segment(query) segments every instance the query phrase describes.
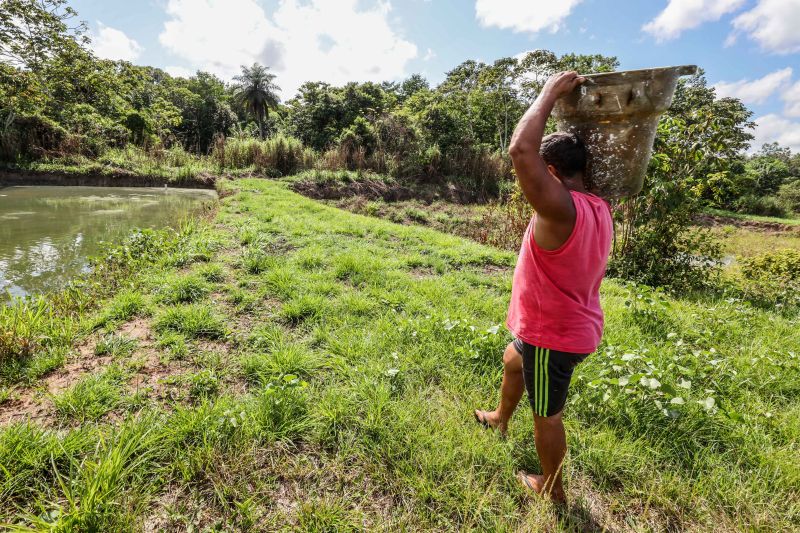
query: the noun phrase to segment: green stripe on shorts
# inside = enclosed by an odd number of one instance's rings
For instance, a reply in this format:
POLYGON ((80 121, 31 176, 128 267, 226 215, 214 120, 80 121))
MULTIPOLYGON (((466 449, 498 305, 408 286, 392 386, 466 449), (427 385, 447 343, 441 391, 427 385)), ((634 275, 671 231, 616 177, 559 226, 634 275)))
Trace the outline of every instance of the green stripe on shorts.
POLYGON ((550 348, 545 351, 544 366, 543 364, 544 370, 545 379, 544 392, 544 404, 542 416, 547 416, 549 397, 549 375, 548 368, 550 352, 550 348))

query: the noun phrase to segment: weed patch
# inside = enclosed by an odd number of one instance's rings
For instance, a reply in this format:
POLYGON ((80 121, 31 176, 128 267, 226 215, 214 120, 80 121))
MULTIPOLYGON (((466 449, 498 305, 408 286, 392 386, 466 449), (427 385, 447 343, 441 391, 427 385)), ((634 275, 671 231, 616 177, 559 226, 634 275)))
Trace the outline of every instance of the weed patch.
POLYGON ((167 309, 155 320, 155 330, 162 332, 174 332, 183 334, 190 337, 215 339, 224 337, 227 331, 221 317, 214 312, 208 305, 190 304, 167 309))

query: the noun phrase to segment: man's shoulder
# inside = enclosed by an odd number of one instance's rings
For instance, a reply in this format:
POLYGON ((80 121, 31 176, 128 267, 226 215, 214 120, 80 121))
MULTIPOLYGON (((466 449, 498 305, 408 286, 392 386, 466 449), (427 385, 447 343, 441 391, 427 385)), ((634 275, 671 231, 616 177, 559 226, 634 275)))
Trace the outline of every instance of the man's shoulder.
POLYGON ((589 211, 593 213, 592 217, 599 222, 602 218, 608 221, 613 221, 612 210, 609 202, 605 199, 599 196, 589 192, 571 191, 577 211, 589 211))
POLYGON ((605 199, 595 194, 588 192, 579 191, 571 190, 570 192, 572 196, 574 202, 579 202, 585 204, 590 204, 594 206, 600 206, 604 207, 610 211, 611 207, 609 202, 605 199))

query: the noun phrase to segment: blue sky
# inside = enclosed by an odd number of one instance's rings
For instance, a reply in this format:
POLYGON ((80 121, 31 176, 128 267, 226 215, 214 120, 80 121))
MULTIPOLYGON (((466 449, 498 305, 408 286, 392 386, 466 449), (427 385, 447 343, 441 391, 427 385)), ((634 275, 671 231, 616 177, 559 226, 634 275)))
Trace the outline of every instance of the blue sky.
POLYGON ((721 94, 740 97, 754 112, 758 124, 756 144, 775 140, 800 152, 800 0, 365 0, 145 0, 135 3, 122 0, 73 0, 71 4, 88 23, 97 55, 161 67, 176 75, 186 75, 203 68, 229 80, 243 63, 258 61, 272 66, 287 98, 303 80, 320 80, 332 82, 398 79, 419 71, 433 83, 441 81, 445 72, 466 59, 489 61, 543 47, 557 52, 598 53, 617 56, 623 69, 680 64, 699 64, 721 94))

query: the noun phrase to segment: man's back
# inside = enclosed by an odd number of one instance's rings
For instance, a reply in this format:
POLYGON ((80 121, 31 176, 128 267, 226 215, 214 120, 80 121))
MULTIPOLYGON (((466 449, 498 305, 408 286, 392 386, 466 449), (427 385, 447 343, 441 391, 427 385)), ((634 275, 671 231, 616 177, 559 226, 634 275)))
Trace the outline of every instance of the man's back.
POLYGON ((602 335, 603 315, 599 300, 599 287, 605 272, 613 237, 613 223, 608 205, 601 197, 570 190, 576 213, 575 225, 565 244, 554 250, 547 250, 538 245, 533 235, 537 217, 533 218, 524 237, 514 277, 507 324, 515 336, 532 345, 566 352, 586 354, 595 351, 602 335))

